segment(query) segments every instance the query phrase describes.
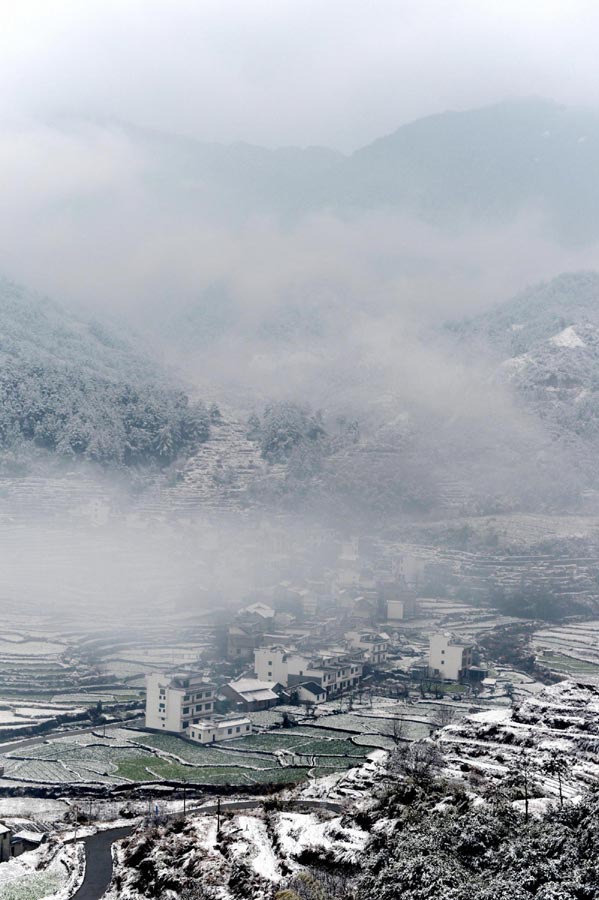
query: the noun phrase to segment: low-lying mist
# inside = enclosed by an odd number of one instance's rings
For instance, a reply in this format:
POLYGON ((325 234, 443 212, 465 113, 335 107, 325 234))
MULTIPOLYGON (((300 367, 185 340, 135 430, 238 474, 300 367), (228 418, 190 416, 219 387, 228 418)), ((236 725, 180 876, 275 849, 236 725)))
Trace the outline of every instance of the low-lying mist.
POLYGON ((12 479, 0 500, 0 596, 42 597, 72 609, 143 609, 149 598, 200 608, 243 597, 268 576, 256 570, 255 515, 278 526, 275 514, 298 519, 300 528, 374 528, 378 522, 446 516, 443 492, 458 485, 469 513, 575 510, 587 481, 574 470, 567 451, 497 373, 500 360, 484 345, 457 344, 443 324, 484 312, 533 281, 593 265, 597 247, 559 245, 540 210, 525 208, 513 222, 442 229, 390 211, 274 211, 225 197, 220 207, 211 184, 188 183, 175 154, 158 152, 152 139, 112 124, 80 124, 6 130, 0 140, 0 180, 4 201, 0 217, 0 266, 6 274, 92 318, 107 321, 126 339, 135 332, 154 355, 156 366, 174 370, 193 398, 215 403, 244 430, 248 416, 274 402, 289 401, 320 411, 329 433, 338 419, 357 421, 361 440, 308 462, 309 477, 297 489, 297 464, 287 495, 279 477, 264 490, 275 512, 262 503, 260 514, 233 512, 226 526, 207 519, 203 507, 165 517, 152 506, 152 487, 141 490, 142 501, 122 489, 122 476, 70 472, 40 488, 32 478, 12 479))

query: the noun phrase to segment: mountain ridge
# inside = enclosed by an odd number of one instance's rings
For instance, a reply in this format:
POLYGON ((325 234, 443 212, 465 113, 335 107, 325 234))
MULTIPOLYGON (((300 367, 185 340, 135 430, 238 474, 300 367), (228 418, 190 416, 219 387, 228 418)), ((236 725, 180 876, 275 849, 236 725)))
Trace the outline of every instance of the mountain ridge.
POLYGON ((326 148, 286 146, 272 149, 249 143, 219 144, 147 130, 127 124, 103 125, 124 135, 144 156, 146 187, 162 199, 198 210, 243 218, 255 214, 276 214, 284 218, 329 211, 345 215, 361 211, 396 211, 451 230, 479 222, 507 224, 523 213, 541 212, 564 243, 583 242, 599 234, 599 175, 595 163, 599 146, 599 111, 567 106, 536 98, 507 101, 474 109, 440 113, 412 121, 348 154, 326 148))

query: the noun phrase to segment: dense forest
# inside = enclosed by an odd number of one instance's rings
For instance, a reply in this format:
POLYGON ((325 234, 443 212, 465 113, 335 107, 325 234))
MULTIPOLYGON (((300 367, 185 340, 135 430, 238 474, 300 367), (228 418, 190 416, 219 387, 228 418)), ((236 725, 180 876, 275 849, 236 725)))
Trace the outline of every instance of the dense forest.
POLYGON ((191 403, 187 396, 148 355, 100 323, 79 318, 47 299, 36 296, 6 281, 0 281, 0 456, 5 465, 17 461, 20 466, 36 451, 49 451, 61 457, 119 466, 167 465, 180 456, 190 453, 209 436, 209 416, 202 402, 191 403))

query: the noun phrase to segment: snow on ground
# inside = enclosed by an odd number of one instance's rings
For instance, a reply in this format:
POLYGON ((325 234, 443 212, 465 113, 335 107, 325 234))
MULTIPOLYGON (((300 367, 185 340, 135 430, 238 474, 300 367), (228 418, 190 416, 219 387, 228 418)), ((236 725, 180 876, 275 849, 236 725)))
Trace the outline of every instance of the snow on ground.
POLYGON ((549 339, 551 343, 556 346, 570 348, 585 347, 585 343, 579 336, 573 326, 569 326, 549 339))
POLYGON ((511 717, 512 712, 510 708, 497 708, 469 715, 467 718, 472 721, 484 723, 502 723, 508 721, 511 717))
POLYGON ((363 764, 345 771, 318 778, 306 783, 287 793, 289 797, 310 800, 317 799, 335 802, 342 802, 348 800, 360 800, 369 795, 379 780, 384 770, 384 763, 388 754, 384 751, 374 751, 373 757, 376 753, 375 759, 369 759, 363 764))
POLYGON ((341 816, 337 816, 327 820, 314 813, 285 812, 278 815, 276 828, 281 851, 291 860, 298 860, 307 851, 317 854, 321 859, 329 859, 339 863, 352 864, 356 862, 367 841, 368 834, 360 828, 343 825, 341 816))
POLYGON ((596 760, 599 749, 599 688, 593 685, 570 681, 563 681, 528 696, 511 710, 504 709, 471 714, 459 723, 451 724, 436 735, 442 751, 447 755, 447 771, 458 777, 468 771, 503 777, 521 753, 530 754, 535 768, 534 781, 549 798, 556 798, 559 793, 559 782, 541 769, 550 758, 550 754, 557 750, 569 768, 562 785, 564 796, 571 797, 578 795, 588 786, 599 782, 599 765, 596 760))
POLYGON ((45 845, 34 851, 27 852, 0 865, 0 900, 40 900, 51 895, 54 900, 66 900, 74 893, 82 879, 84 871, 84 851, 82 843, 67 845, 61 845, 58 849, 45 845))
POLYGON ((13 819, 27 819, 42 820, 46 822, 52 822, 62 819, 69 808, 68 804, 61 800, 44 799, 29 797, 9 797, 0 799, 0 820, 13 819))
POLYGON ((250 858, 252 867, 258 875, 267 880, 274 882, 280 881, 281 876, 280 865, 268 835, 265 822, 255 816, 247 815, 240 815, 235 817, 234 821, 241 834, 239 839, 230 845, 233 852, 250 858))

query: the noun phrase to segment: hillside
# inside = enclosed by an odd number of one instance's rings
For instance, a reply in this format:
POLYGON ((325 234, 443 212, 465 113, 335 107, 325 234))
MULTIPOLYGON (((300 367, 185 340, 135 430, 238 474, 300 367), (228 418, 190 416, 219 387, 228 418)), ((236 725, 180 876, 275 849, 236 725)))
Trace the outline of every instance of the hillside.
POLYGON ((531 99, 505 102, 478 109, 446 112, 411 122, 348 155, 321 147, 269 149, 244 143, 228 145, 210 144, 174 135, 151 132, 110 121, 101 126, 121 134, 144 156, 144 189, 160 203, 187 216, 204 215, 238 219, 271 213, 284 218, 319 212, 350 212, 360 210, 394 210, 452 230, 475 223, 504 223, 531 211, 546 213, 554 229, 568 244, 598 235, 599 174, 595 163, 599 144, 599 113, 588 109, 563 107, 551 101, 531 99))
POLYGON ((534 208, 547 213, 559 232, 570 241, 596 233, 599 225, 596 214, 599 184, 594 160, 599 142, 599 114, 590 111, 565 108, 549 101, 532 99, 524 101, 510 101, 483 108, 428 117, 402 127, 393 134, 378 140, 353 155, 349 165, 356 184, 355 201, 367 206, 394 206, 414 212, 426 220, 446 224, 464 224, 468 221, 509 221, 520 212, 534 208))
POLYGON ((193 450, 209 436, 208 414, 202 404, 192 403, 181 389, 169 381, 152 360, 126 340, 100 323, 79 318, 48 299, 36 296, 3 279, 0 288, 0 448, 3 466, 20 469, 25 460, 44 453, 71 459, 77 458, 108 465, 133 466, 153 464, 162 466, 193 450))
POLYGON ((535 286, 482 316, 449 326, 457 336, 459 352, 467 352, 467 347, 475 346, 481 352, 490 352, 495 360, 497 379, 514 390, 521 403, 541 422, 552 442, 567 451, 570 466, 584 474, 588 488, 592 489, 597 473, 597 454, 599 433, 599 274, 594 272, 565 273, 548 283, 535 286))

